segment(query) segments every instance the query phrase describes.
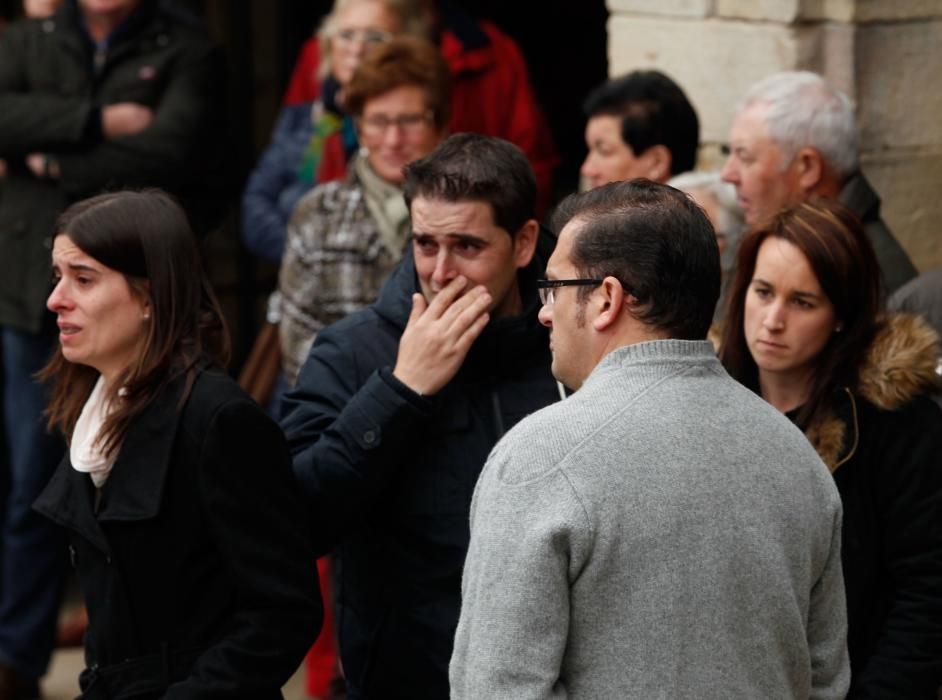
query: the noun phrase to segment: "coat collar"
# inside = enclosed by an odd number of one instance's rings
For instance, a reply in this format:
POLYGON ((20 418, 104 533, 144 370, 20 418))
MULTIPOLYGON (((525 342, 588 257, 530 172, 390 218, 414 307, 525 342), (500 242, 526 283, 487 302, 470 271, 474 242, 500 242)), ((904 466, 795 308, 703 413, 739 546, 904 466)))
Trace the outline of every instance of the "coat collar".
POLYGON ((496 62, 497 58, 492 41, 480 23, 454 4, 450 2, 441 2, 440 7, 442 29, 440 36, 441 51, 453 75, 481 72, 488 69, 496 62))
POLYGON ((864 222, 879 218, 880 202, 879 197, 869 182, 860 171, 856 171, 845 183, 839 196, 839 201, 853 211, 864 222))
MULTIPOLYGON (((940 379, 935 371, 939 355, 939 338, 932 329, 921 317, 907 314, 889 314, 880 320, 877 333, 871 342, 860 370, 856 394, 882 410, 894 410, 900 408, 918 396, 939 390, 940 379)), ((848 388, 837 388, 831 407, 804 430, 806 435, 830 470, 834 472, 854 454, 858 442, 857 399, 848 388)))
MULTIPOLYGON (((845 388, 836 389, 832 406, 821 416, 810 424, 804 432, 807 438, 830 471, 834 472, 854 455, 859 438, 859 427, 857 417, 857 402, 852 392, 845 388)), ((789 415, 793 420, 795 415, 789 415)))
POLYGON ((181 415, 179 403, 185 384, 185 376, 181 375, 172 380, 145 410, 129 429, 109 478, 102 490, 101 507, 98 514, 99 521, 132 521, 153 518, 159 511, 174 442, 181 415))
POLYGON ((95 489, 88 475, 80 473, 72 469, 67 452, 48 484, 33 505, 34 510, 61 526, 76 533, 106 554, 110 554, 110 547, 94 514, 95 489))
POLYGON ((36 510, 59 524, 79 534, 107 554, 109 548, 100 523, 137 521, 154 518, 160 509, 176 435, 182 415, 180 401, 185 385, 185 375, 180 375, 172 380, 135 421, 127 433, 109 478, 101 490, 97 514, 95 510, 96 493, 89 477, 73 469, 67 453, 52 479, 34 505, 36 510))
MULTIPOLYGON (((167 30, 166 23, 157 20, 162 19, 158 0, 142 0, 132 13, 106 40, 108 48, 109 61, 114 60, 115 56, 130 50, 135 40, 148 34, 158 34, 167 30)), ((51 18, 44 23, 44 31, 55 32, 60 42, 72 50, 89 56, 94 50, 94 43, 89 35, 77 0, 68 0, 51 18)))

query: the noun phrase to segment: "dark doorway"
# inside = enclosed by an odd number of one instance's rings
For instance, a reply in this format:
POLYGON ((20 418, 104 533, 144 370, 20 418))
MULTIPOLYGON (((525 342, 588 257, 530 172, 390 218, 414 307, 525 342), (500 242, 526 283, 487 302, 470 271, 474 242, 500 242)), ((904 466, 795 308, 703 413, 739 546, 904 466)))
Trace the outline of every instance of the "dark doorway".
POLYGON ((562 162, 556 174, 556 193, 557 199, 575 190, 578 184, 578 170, 586 154, 583 135, 585 120, 581 111, 581 103, 589 91, 608 78, 607 41, 607 11, 604 0, 546 0, 536 3, 501 0, 460 0, 457 4, 474 16, 490 20, 517 41, 527 60, 532 83, 550 123, 562 162))

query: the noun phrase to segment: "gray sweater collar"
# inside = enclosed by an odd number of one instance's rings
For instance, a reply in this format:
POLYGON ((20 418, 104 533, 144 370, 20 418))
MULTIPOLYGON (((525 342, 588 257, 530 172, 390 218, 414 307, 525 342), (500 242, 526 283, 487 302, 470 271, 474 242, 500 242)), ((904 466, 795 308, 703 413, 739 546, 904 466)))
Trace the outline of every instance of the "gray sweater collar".
POLYGON ((590 375, 583 386, 606 381, 606 377, 615 372, 621 372, 630 367, 638 371, 639 381, 645 382, 676 371, 678 366, 696 364, 719 365, 713 345, 707 340, 688 340, 668 339, 642 342, 624 346, 616 349, 603 358, 590 375))

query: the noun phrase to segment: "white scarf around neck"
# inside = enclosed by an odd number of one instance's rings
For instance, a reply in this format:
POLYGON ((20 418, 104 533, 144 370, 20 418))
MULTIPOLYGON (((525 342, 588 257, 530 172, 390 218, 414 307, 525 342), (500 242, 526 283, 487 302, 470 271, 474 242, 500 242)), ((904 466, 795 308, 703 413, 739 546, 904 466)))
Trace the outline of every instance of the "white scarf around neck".
POLYGON ((81 412, 74 429, 70 446, 70 461, 76 471, 89 474, 96 488, 101 488, 106 481, 114 464, 115 459, 105 454, 99 441, 101 429, 110 412, 110 405, 106 398, 104 378, 100 375, 81 412))

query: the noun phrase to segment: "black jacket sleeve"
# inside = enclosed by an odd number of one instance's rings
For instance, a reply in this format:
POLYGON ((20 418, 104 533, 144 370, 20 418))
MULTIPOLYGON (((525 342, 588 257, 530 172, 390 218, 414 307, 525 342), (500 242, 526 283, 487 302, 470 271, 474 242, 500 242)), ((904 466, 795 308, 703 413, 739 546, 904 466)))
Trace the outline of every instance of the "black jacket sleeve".
POLYGON ((942 412, 928 399, 920 398, 894 414, 885 449, 876 466, 880 475, 884 539, 881 544, 892 593, 884 627, 866 664, 852 679, 850 698, 935 698, 942 679, 942 412))
POLYGON ((214 414, 205 436, 199 464, 199 489, 205 515, 238 592, 237 610, 225 635, 198 659, 189 678, 170 687, 164 699, 179 700, 213 697, 270 697, 291 677, 320 630, 322 616, 315 563, 303 522, 303 511, 290 472, 290 456, 278 427, 254 403, 242 398, 225 402, 214 414))
POLYGON ((18 158, 33 152, 40 152, 77 147, 83 140, 94 106, 90 98, 64 96, 51 91, 37 91, 29 87, 26 62, 30 60, 31 25, 26 21, 15 23, 0 34, 0 158, 18 158))
POLYGON ((221 123, 217 111, 224 99, 219 90, 222 80, 218 53, 210 44, 197 44, 184 50, 154 112, 154 119, 149 127, 137 134, 93 143, 81 149, 54 154, 59 163, 61 187, 73 198, 80 198, 118 183, 124 186, 155 186, 173 189, 183 183, 191 183, 208 169, 205 160, 219 157, 210 145, 218 142, 221 123))
POLYGON ((391 368, 363 359, 373 348, 355 347, 347 338, 329 328, 319 335, 299 376, 296 389, 287 396, 283 424, 293 456, 294 472, 311 509, 315 548, 320 554, 331 550, 351 526, 363 518, 408 457, 410 446, 420 439, 431 412, 431 403, 405 386, 392 375, 391 368))

